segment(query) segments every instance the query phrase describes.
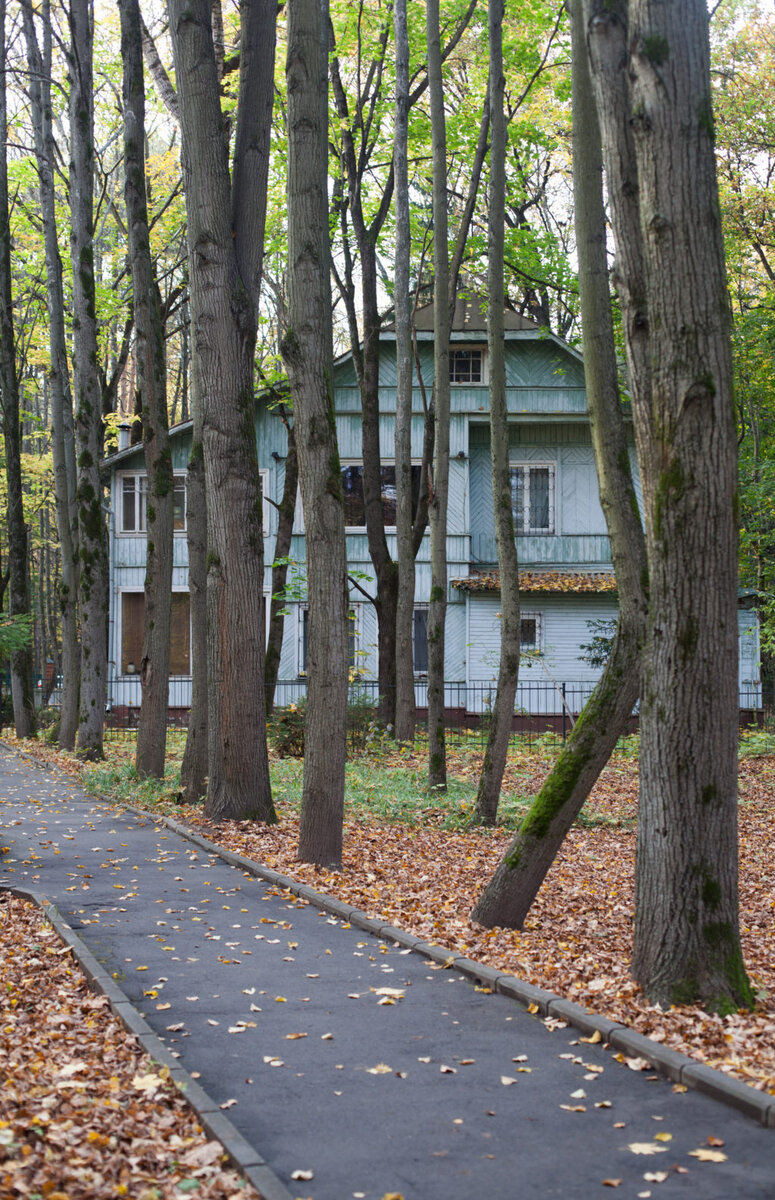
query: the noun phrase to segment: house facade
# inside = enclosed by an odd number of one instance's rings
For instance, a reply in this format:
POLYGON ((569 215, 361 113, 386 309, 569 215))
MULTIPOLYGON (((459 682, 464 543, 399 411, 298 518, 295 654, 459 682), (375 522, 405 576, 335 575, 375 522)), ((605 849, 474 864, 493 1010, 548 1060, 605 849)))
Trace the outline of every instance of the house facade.
MULTIPOLYGON (((579 711, 600 673, 585 647, 611 628, 617 614, 617 596, 605 523, 599 500, 581 357, 574 349, 522 317, 507 312, 505 338, 512 495, 520 570, 523 662, 517 708, 537 716, 579 711)), ((490 476, 490 443, 486 318, 480 302, 459 300, 450 343, 451 404, 446 671, 448 707, 470 714, 483 713, 494 695, 500 645, 500 601, 490 476)), ((142 447, 126 447, 111 456, 109 704, 116 710, 139 707, 145 550, 145 473, 142 447)), ((360 396, 353 361, 348 353, 334 366, 335 407, 345 502, 347 551, 350 574, 360 587, 351 586, 350 667, 364 687, 378 676, 376 611, 363 594, 375 591, 363 516, 360 396)), ((170 431, 176 480, 170 706, 184 711, 190 700, 190 648, 185 517, 185 474, 192 428, 187 424, 170 431)), ((297 698, 304 689, 307 627, 304 587, 305 538, 301 503, 297 503, 289 578, 291 584, 279 674, 278 704, 297 698)), ((265 502, 265 597, 268 603, 277 524, 276 503, 283 493, 286 432, 278 416, 257 405, 256 436, 265 502)), ((391 554, 397 553, 391 521, 395 513, 394 437, 396 385, 395 335, 388 327, 380 344, 380 429, 384 513, 391 554)), ((431 307, 418 311, 416 324, 419 372, 413 400, 412 452, 418 483, 423 441, 423 389, 429 398, 433 380, 433 320, 431 307)), ((424 706, 427 663, 426 618, 430 584, 429 537, 426 532, 416 561, 414 644, 417 702, 424 706)), ((755 708, 760 703, 758 624, 753 606, 743 602, 739 609, 741 706, 755 708)), ((634 447, 630 450, 637 487, 634 447)))

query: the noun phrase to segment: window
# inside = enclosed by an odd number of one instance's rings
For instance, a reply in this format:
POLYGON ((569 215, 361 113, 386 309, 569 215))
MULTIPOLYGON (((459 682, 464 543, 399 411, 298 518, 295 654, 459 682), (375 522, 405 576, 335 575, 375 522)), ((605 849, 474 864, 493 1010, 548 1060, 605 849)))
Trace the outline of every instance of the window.
POLYGON ((511 486, 512 508, 516 534, 553 534, 555 525, 554 516, 555 471, 554 464, 520 465, 511 468, 511 486))
MULTIPOLYGON (((350 608, 348 615, 348 665, 351 670, 356 667, 358 648, 358 640, 360 621, 359 604, 350 608)), ((309 611, 306 606, 301 609, 300 615, 299 646, 299 675, 305 675, 307 671, 307 662, 309 639, 309 611)))
POLYGON ((454 384, 480 384, 485 382, 484 375, 484 353, 482 348, 456 348, 450 349, 449 360, 450 382, 454 384))
MULTIPOLYGON (((342 478, 345 524, 349 528, 365 528, 365 515, 363 493, 363 466, 354 464, 342 466, 342 478)), ((381 492, 383 521, 386 527, 396 527, 396 488, 395 465, 381 466, 381 492)), ((416 512, 420 489, 421 473, 421 465, 413 465, 411 469, 412 475, 412 506, 413 518, 416 512)))
POLYGON ((413 650, 414 672, 415 676, 427 676, 428 670, 428 646, 427 633, 428 607, 416 607, 413 612, 413 650))
POLYGON ((540 614, 522 612, 520 620, 520 654, 541 654, 541 618, 540 614))
MULTIPOLYGON (((139 474, 121 475, 119 484, 120 492, 119 533, 145 533, 147 528, 147 475, 139 474)), ((174 478, 173 493, 173 531, 178 532, 186 532, 186 489, 185 476, 177 474, 174 478)))
MULTIPOLYGON (((145 597, 143 592, 122 592, 121 597, 121 673, 127 675, 140 674, 142 659, 144 609, 145 597)), ((170 675, 191 675, 190 635, 190 598, 188 592, 174 592, 172 596, 170 639, 170 675)))

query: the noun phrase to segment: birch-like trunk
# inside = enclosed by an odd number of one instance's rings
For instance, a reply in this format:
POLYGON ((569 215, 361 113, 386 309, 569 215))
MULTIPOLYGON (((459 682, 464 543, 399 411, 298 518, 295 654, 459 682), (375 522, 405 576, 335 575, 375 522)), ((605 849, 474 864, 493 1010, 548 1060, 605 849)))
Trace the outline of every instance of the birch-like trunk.
POLYGON ((491 138, 488 225, 488 350, 491 466, 495 532, 501 591, 501 639, 499 673, 473 820, 484 825, 495 823, 512 722, 519 667, 520 643, 520 614, 518 566, 512 507, 505 367, 504 325, 504 257, 506 128, 503 108, 505 83, 503 72, 502 27, 505 0, 489 0, 489 82, 491 138))
POLYGON ((639 674, 647 604, 645 546, 630 469, 626 435, 620 401, 608 279, 602 187, 600 136, 589 80, 581 8, 574 4, 572 20, 573 56, 573 168, 584 360, 588 406, 602 506, 607 523, 619 594, 619 619, 614 646, 602 676, 508 850, 473 911, 473 918, 483 925, 521 928, 531 905, 568 832, 628 722, 639 693, 639 674))
POLYGON ((169 10, 183 143, 188 229, 193 351, 202 399, 202 440, 207 497, 208 725, 209 780, 205 812, 211 818, 275 820, 270 787, 264 711, 263 542, 261 494, 255 439, 254 363, 257 311, 263 253, 269 138, 272 106, 276 7, 267 0, 246 0, 241 9, 240 80, 232 171, 230 176, 210 7, 206 0, 170 0, 169 10))
POLYGON ((411 307, 409 288, 411 238, 407 155, 409 90, 409 49, 406 0, 394 0, 394 18, 396 80, 394 147, 395 205, 395 263, 396 399, 395 437, 396 529, 398 579, 396 617, 395 674, 395 733, 399 742, 413 743, 415 732, 415 702, 413 636, 415 585, 415 555, 413 537, 411 448, 413 381, 411 307))
POLYGON ((63 272, 57 232, 54 164, 55 150, 51 113, 51 15, 48 0, 41 7, 43 53, 38 44, 31 4, 25 0, 22 6, 29 73, 29 98, 34 137, 45 254, 47 307, 49 321, 51 422, 56 519, 61 568, 58 596, 62 636, 62 685, 58 742, 61 748, 71 751, 75 746, 78 724, 80 668, 77 603, 78 580, 75 443, 64 309, 63 272))
POLYGON ((450 329, 449 272, 448 250, 446 129, 440 44, 438 0, 427 0, 426 23, 433 162, 434 292, 434 369, 433 402, 435 413, 435 439, 432 490, 429 506, 430 534, 431 584, 428 620, 428 687, 429 789, 445 792, 447 784, 445 724, 445 626, 447 595, 447 527, 450 427, 449 339, 450 329))
POLYGON ((136 749, 136 769, 140 776, 164 777, 169 689, 170 635, 173 546, 173 497, 174 479, 168 429, 164 324, 150 248, 145 171, 145 105, 141 24, 138 0, 119 0, 123 70, 124 138, 124 185, 135 326, 135 359, 147 478, 145 603, 141 673, 142 698, 136 749))
POLYGON ((305 527, 309 619, 307 712, 299 858, 323 866, 341 866, 348 675, 347 576, 341 475, 334 414, 327 175, 328 146, 327 69, 328 3, 317 0, 291 0, 288 15, 288 49, 286 67, 288 103, 288 326, 281 346, 291 386, 305 527))
MULTIPOLYGON (((7 127, 6 72, 4 58, 0 68, 0 128, 3 132, 3 144, 0 153, 0 397, 2 407, 7 493, 7 521, 10 616, 30 614, 28 532, 24 517, 21 469, 21 444, 19 380, 17 371, 13 309, 10 216, 8 185, 7 150, 4 133, 7 127)), ((32 654, 28 646, 11 654, 11 682, 15 728, 18 737, 32 737, 36 731, 36 718, 32 685, 32 654)), ((0 5, 0 31, 5 32, 5 3, 0 5)))
POLYGON ((79 613, 81 625, 81 677, 78 743, 78 755, 91 760, 103 757, 103 730, 106 694, 107 652, 107 546, 102 507, 102 487, 99 470, 101 452, 102 390, 99 376, 95 288, 93 198, 94 168, 93 57, 93 13, 89 0, 72 0, 69 11, 70 29, 69 67, 70 81, 70 176, 71 256, 73 280, 73 380, 75 396, 75 428, 77 459, 77 493, 79 561, 79 613))

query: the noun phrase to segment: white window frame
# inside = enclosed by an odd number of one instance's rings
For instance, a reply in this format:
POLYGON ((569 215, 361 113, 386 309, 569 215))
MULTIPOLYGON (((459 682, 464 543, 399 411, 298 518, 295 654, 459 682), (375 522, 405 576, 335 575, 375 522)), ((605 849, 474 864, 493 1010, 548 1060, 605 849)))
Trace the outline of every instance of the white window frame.
POLYGON ((270 535, 272 509, 273 505, 269 502, 268 497, 271 490, 270 487, 271 473, 268 468, 260 468, 259 471, 262 493, 262 531, 264 539, 270 535))
MULTIPOLYGON (((357 534, 366 535, 367 529, 364 515, 364 523, 361 525, 346 525, 345 530, 346 534, 357 534)), ((341 461, 341 469, 343 470, 349 467, 359 467, 362 472, 364 464, 362 459, 349 459, 341 461)), ((383 459, 380 464, 381 468, 391 467, 395 470, 396 464, 394 459, 388 460, 383 459)), ((410 464, 412 468, 422 468, 422 460, 413 458, 410 464)), ((385 527, 385 533, 395 533, 397 527, 394 525, 385 527)))
MULTIPOLYGON (((304 659, 304 615, 309 609, 309 603, 300 603, 295 606, 297 613, 296 652, 296 674, 298 678, 307 678, 306 663, 304 659)), ((358 669, 362 638, 362 612, 363 604, 359 602, 349 602, 349 611, 353 614, 354 630, 353 664, 348 665, 350 670, 358 669)))
MULTIPOLYGON (((116 589, 115 624, 116 635, 115 654, 115 661, 116 677, 122 680, 138 678, 140 674, 140 664, 136 664, 138 669, 134 673, 124 672, 122 668, 123 654, 123 605, 122 598, 124 594, 145 595, 145 589, 140 586, 123 586, 116 589)), ((189 657, 191 669, 193 667, 193 643, 191 617, 191 610, 189 605, 189 657)), ((190 594, 190 589, 186 586, 173 586, 171 590, 172 594, 190 594)), ((170 675, 170 679, 190 678, 190 675, 170 675)))
POLYGON ((543 652, 543 614, 535 611, 520 611, 520 654, 531 654, 541 655, 543 652), (536 637, 534 645, 528 645, 522 642, 522 637, 521 622, 527 620, 534 620, 536 624, 536 637))
POLYGON ((449 348, 450 362, 450 387, 476 387, 488 385, 488 357, 486 344, 452 343, 449 348), (478 352, 481 356, 481 377, 479 381, 467 380, 456 380, 452 378, 453 355, 463 352, 478 352))
MULTIPOLYGON (((147 535, 147 505, 148 501, 147 482, 147 472, 143 470, 116 472, 116 499, 117 519, 115 523, 116 536, 129 537, 143 537, 147 535), (124 529, 124 482, 132 478, 135 482, 134 494, 135 520, 136 527, 132 529, 124 529), (138 488, 138 482, 145 485, 138 488)), ((172 531, 174 536, 185 536, 187 532, 186 494, 187 484, 187 472, 179 471, 173 474, 174 483, 183 482, 183 527, 172 531)))
POLYGON ((515 536, 556 536, 557 524, 556 497, 557 471, 557 463, 550 461, 510 461, 509 466, 510 474, 519 471, 524 472, 523 479, 523 502, 530 518, 530 489, 529 482, 531 470, 549 470, 549 517, 548 528, 535 527, 531 521, 521 530, 515 528, 515 536))

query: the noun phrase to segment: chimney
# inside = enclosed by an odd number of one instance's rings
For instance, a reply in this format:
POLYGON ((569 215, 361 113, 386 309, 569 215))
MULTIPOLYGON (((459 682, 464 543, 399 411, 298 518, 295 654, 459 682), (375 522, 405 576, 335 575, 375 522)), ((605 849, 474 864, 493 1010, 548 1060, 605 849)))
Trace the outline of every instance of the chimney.
POLYGON ((130 445, 130 434, 131 428, 128 423, 123 423, 118 426, 118 452, 128 449, 130 445))

